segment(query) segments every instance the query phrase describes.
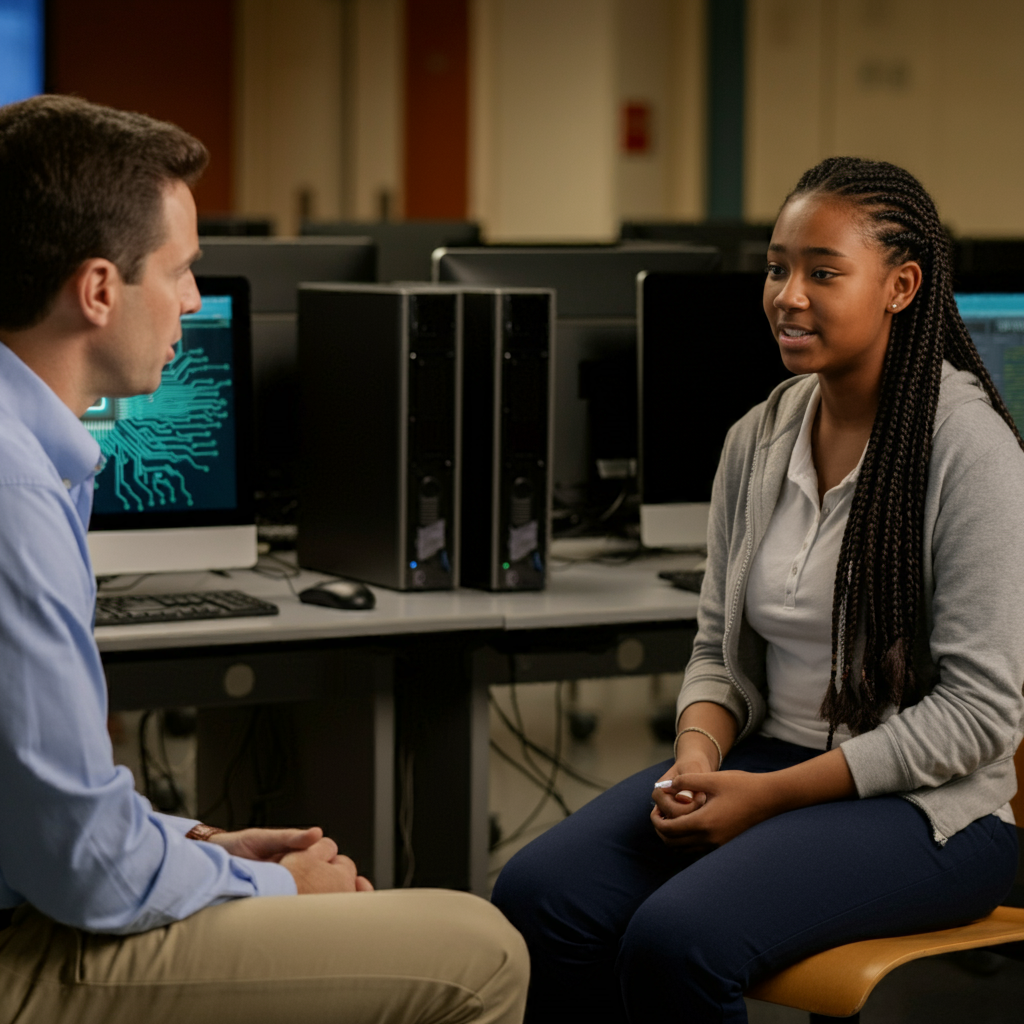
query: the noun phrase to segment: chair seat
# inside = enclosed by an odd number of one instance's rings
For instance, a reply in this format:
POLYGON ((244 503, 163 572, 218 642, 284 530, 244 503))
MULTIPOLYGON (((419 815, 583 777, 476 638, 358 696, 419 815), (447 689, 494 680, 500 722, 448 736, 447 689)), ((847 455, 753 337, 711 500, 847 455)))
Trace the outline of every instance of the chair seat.
POLYGON ((926 933, 862 941, 836 947, 812 956, 755 985, 745 994, 749 997, 831 1017, 849 1017, 859 1012, 876 984, 893 969, 911 960, 953 951, 1024 941, 1024 909, 998 907, 987 917, 964 926, 926 933))

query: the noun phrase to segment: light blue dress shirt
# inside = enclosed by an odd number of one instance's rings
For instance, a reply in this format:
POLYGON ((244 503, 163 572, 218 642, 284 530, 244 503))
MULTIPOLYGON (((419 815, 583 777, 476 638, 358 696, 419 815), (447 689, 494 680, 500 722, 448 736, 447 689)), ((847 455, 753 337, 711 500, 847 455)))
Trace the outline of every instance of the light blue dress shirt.
POLYGON ((184 839, 194 821, 158 813, 136 791, 128 768, 114 766, 108 733, 105 677, 93 635, 96 586, 85 541, 100 450, 88 431, 48 386, 8 348, 0 342, 0 909, 27 902, 56 920, 85 930, 125 934, 148 930, 186 917, 206 906, 242 896, 295 894, 294 878, 283 866, 232 857, 216 845, 184 839))

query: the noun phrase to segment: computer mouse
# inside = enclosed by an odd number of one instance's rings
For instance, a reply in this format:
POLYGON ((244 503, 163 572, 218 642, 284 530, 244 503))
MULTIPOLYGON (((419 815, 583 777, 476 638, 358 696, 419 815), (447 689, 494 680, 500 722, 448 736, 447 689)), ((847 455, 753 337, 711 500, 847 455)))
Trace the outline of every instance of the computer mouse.
POLYGON ((301 591, 298 596, 301 602, 346 610, 369 610, 375 607, 375 595, 365 584, 346 580, 332 580, 301 591))

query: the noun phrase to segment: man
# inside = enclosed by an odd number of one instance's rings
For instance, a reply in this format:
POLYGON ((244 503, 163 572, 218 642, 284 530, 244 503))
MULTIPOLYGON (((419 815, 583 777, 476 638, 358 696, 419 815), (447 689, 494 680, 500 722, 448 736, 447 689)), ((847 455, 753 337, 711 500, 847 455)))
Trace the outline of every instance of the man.
POLYGON ((0 110, 0 1022, 228 1022, 469 1021, 513 1023, 522 1019, 528 961, 521 938, 492 906, 468 894, 430 890, 374 891, 320 829, 221 831, 155 812, 134 790, 129 771, 114 766, 106 729, 106 682, 91 630, 96 588, 85 543, 95 474, 101 469, 99 448, 78 418, 99 398, 154 392, 180 334, 180 315, 200 308, 191 265, 199 257, 195 206, 190 190, 208 160, 204 146, 174 126, 65 97, 43 96, 0 110))

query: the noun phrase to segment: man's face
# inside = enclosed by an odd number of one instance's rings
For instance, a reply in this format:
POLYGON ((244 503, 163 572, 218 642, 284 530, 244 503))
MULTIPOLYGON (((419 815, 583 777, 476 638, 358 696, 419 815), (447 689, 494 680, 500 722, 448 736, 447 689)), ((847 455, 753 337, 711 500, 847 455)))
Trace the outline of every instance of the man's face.
POLYGON ((97 355, 102 366, 103 396, 118 397, 154 392, 160 386, 162 370, 175 357, 174 346, 181 337, 181 315, 199 310, 202 302, 190 267, 199 255, 196 208, 191 192, 182 181, 167 184, 163 196, 163 243, 147 256, 139 283, 122 285, 123 298, 109 333, 97 355))

